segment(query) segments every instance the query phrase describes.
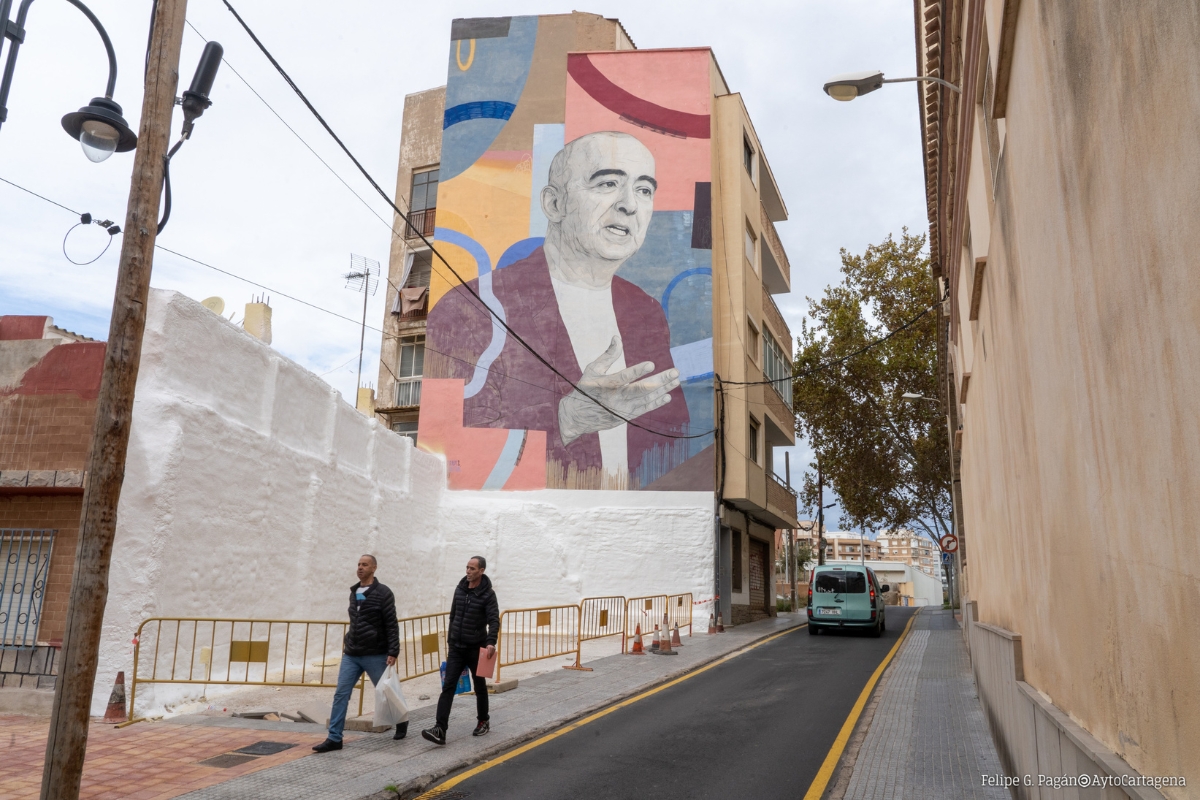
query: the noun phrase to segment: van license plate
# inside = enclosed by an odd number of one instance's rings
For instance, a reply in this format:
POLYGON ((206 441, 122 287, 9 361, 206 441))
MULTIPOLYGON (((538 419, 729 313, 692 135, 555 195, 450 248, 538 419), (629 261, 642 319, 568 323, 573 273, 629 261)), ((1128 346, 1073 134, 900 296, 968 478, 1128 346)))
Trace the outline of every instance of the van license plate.
POLYGON ((823 616, 840 616, 843 609, 836 607, 826 607, 824 608, 818 608, 817 611, 818 615, 823 616))

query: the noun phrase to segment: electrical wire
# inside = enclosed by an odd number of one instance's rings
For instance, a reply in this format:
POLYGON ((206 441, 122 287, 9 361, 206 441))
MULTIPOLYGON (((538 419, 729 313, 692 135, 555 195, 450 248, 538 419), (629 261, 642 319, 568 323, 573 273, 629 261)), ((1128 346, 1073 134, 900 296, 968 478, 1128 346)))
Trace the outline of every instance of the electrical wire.
POLYGON ((413 227, 408 217, 379 185, 337 135, 279 63, 233 7, 228 0, 221 0, 280 75, 374 188, 430 250, 453 274, 463 289, 475 299, 512 338, 548 369, 580 395, 590 400, 613 416, 632 426, 665 438, 676 439, 694 439, 706 437, 712 434, 713 430, 697 434, 676 434, 657 431, 634 421, 617 412, 581 388, 567 377, 520 336, 497 311, 490 307, 420 231, 413 227))

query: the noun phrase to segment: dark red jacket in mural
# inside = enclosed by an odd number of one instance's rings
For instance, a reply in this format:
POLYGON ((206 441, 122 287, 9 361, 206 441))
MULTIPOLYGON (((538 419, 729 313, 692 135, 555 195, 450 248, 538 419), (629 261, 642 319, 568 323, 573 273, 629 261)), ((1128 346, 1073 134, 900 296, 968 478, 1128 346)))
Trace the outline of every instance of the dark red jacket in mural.
MULTIPOLYGON (((602 469, 598 434, 585 434, 564 446, 558 428, 558 404, 572 389, 510 335, 505 334, 504 346, 489 368, 481 389, 464 400, 464 426, 547 431, 550 486, 580 485, 572 476, 602 469)), ((491 289, 512 329, 574 384, 582 373, 560 314, 543 250, 539 248, 526 258, 493 272, 491 289)), ((437 301, 428 318, 425 372, 427 378, 459 378, 469 387, 480 359, 493 340, 493 318, 466 289, 459 285, 437 301)), ((654 373, 673 368, 668 324, 660 304, 635 285, 617 276, 611 284, 614 309, 628 367, 647 360, 654 364, 654 373)), ((629 424, 627 436, 631 489, 646 485, 688 458, 683 440, 662 436, 629 424)), ((671 391, 671 402, 636 419, 637 424, 664 434, 686 433, 689 417, 681 388, 671 391)), ((479 294, 479 279, 469 281, 470 288, 479 294)))

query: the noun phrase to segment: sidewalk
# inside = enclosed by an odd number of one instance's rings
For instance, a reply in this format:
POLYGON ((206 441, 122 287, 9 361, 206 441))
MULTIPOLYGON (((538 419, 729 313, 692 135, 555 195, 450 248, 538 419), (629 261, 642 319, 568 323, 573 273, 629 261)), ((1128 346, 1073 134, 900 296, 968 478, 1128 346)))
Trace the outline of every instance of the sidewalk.
MULTIPOLYGON (((708 636, 699 627, 674 657, 614 655, 585 662, 594 672, 558 670, 561 659, 547 659, 552 671, 521 680, 518 689, 490 697, 492 732, 484 739, 473 738, 475 699, 467 694, 456 699, 446 746, 438 748, 420 738, 420 730, 433 724, 434 703, 412 710, 408 738, 397 743, 387 734, 347 733, 344 750, 317 756, 309 748, 325 738, 324 725, 198 715, 180 716, 117 729, 92 721, 80 797, 86 800, 125 798, 160 800, 184 796, 192 800, 219 798, 342 800, 375 796, 394 798, 392 793, 380 794, 387 785, 396 785, 410 798, 447 774, 500 753, 587 714, 672 679, 766 637, 804 623, 801 615, 782 615, 708 636), (258 744, 266 749, 252 748, 249 757, 233 751, 258 744), (271 743, 293 745, 278 753, 271 743)), ((0 737, 8 740, 0 766, 0 797, 31 800, 38 795, 49 718, 0 715, 0 737)))
POLYGON ((950 611, 925 608, 915 617, 911 630, 876 691, 839 767, 839 776, 826 796, 833 800, 900 800, 905 797, 923 800, 978 798, 989 800, 1009 800, 1007 789, 982 786, 981 776, 1001 774, 1000 763, 980 705, 960 625, 950 611))

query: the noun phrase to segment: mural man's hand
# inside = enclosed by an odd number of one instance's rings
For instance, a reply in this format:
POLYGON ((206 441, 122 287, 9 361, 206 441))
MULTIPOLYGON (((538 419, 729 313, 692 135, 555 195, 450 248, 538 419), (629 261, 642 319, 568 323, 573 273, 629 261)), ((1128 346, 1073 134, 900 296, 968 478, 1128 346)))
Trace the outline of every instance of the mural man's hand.
POLYGON ((653 362, 643 362, 610 375, 608 371, 623 352, 620 336, 614 336, 607 350, 585 368, 576 390, 561 400, 558 412, 560 434, 564 445, 569 444, 583 434, 610 429, 671 402, 670 392, 680 385, 678 370, 670 369, 647 377, 654 369, 653 362), (583 393, 599 401, 603 408, 587 397, 583 393))

